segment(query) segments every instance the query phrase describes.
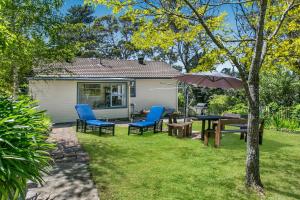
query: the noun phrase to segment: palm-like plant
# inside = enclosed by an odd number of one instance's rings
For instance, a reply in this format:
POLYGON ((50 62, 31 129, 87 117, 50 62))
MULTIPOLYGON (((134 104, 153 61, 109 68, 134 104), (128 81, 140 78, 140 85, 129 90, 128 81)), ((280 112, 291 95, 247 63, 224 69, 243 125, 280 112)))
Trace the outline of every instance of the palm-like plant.
POLYGON ((0 199, 10 199, 25 198, 25 193, 27 181, 30 180, 40 183, 42 182, 42 172, 45 172, 50 163, 51 159, 48 152, 52 147, 52 144, 46 142, 47 135, 50 125, 50 120, 46 116, 44 111, 39 111, 36 107, 37 103, 31 100, 27 97, 20 97, 16 100, 4 96, 0 96, 0 199))

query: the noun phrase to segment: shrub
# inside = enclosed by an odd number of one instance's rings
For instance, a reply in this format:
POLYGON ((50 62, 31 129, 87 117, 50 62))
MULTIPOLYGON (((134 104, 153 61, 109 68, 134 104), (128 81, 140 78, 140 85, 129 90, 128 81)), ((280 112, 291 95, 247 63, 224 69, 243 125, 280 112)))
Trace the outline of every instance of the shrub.
POLYGON ((42 183, 42 172, 46 172, 46 168, 50 163, 50 157, 48 152, 52 147, 52 145, 46 142, 47 135, 50 125, 50 120, 45 115, 44 111, 38 111, 36 108, 36 102, 32 101, 27 97, 20 97, 15 101, 8 97, 0 96, 0 199, 16 199, 20 197, 24 198, 25 196, 26 184, 28 180, 39 183, 42 183))
POLYGON ((223 95, 215 95, 211 97, 209 101, 209 105, 208 109, 209 113, 216 114, 221 114, 225 112, 228 112, 238 114, 247 114, 248 112, 248 108, 245 104, 245 103, 240 100, 240 99, 233 96, 223 95))
POLYGON ((208 109, 209 113, 218 114, 220 114, 227 110, 229 106, 230 102, 230 97, 226 95, 215 95, 210 98, 209 103, 208 109))
POLYGON ((226 110, 227 113, 231 113, 244 115, 248 114, 248 106, 243 103, 239 103, 235 105, 230 108, 231 109, 226 110))
POLYGON ((292 107, 292 118, 297 120, 298 118, 300 124, 300 104, 298 104, 292 107))
POLYGON ((182 108, 184 107, 185 99, 184 94, 182 93, 178 93, 178 105, 181 109, 182 108))

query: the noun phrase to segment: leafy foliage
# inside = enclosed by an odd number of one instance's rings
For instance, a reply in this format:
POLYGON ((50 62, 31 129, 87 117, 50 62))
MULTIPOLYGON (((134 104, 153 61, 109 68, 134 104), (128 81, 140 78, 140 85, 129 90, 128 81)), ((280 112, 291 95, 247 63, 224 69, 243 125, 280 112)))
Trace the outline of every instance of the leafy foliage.
POLYGON ((58 60, 63 60, 73 58, 80 45, 75 41, 67 44, 59 40, 57 40, 66 38, 57 31, 66 28, 63 24, 62 17, 57 13, 62 4, 62 0, 37 0, 33 1, 23 0, 19 0, 15 1, 11 0, 6 0, 0 2, 0 87, 9 91, 13 91, 14 95, 19 92, 19 86, 26 84, 26 77, 32 75, 34 65, 35 67, 58 60))
POLYGON ((93 7, 86 4, 82 6, 81 5, 77 5, 73 6, 69 9, 68 8, 67 14, 65 18, 65 20, 69 23, 73 24, 80 23, 88 24, 92 23, 95 19, 94 15, 93 17, 94 12, 94 8, 93 7))
POLYGON ((244 103, 238 103, 236 104, 230 108, 226 110, 227 113, 240 114, 244 115, 248 114, 249 109, 247 105, 244 103))
POLYGON ((274 71, 268 72, 261 74, 260 79, 260 95, 261 105, 268 105, 271 103, 276 104, 279 106, 292 106, 300 103, 300 76, 290 71, 279 69, 278 68, 274 71))
POLYGON ((247 105, 237 97, 235 96, 231 96, 223 94, 218 94, 220 95, 213 95, 209 100, 209 102, 208 111, 213 114, 233 113, 236 114, 247 114, 249 109, 247 105))
POLYGON ((50 125, 50 120, 45 115, 44 111, 37 111, 36 102, 32 101, 27 97, 20 97, 16 100, 12 100, 11 98, 4 96, 0 96, 0 199, 16 199, 20 195, 24 197, 27 181, 30 180, 40 183, 43 181, 41 176, 42 172, 46 172, 46 167, 49 166, 50 158, 47 151, 52 148, 52 145, 46 142, 47 135, 50 125))
POLYGON ((209 112, 213 114, 222 114, 227 109, 231 102, 231 97, 230 97, 226 95, 214 95, 209 101, 209 112))
POLYGON ((274 102, 272 103, 271 103, 262 110, 262 117, 266 120, 266 124, 268 128, 273 128, 277 130, 292 131, 299 131, 300 129, 300 120, 299 122, 300 116, 300 104, 294 105, 296 106, 287 107, 283 107, 274 102))

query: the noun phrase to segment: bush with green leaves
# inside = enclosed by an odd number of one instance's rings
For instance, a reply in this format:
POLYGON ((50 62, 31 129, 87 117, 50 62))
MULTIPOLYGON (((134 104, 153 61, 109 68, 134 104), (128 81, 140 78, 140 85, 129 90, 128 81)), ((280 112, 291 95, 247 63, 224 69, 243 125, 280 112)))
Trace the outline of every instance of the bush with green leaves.
POLYGON ((48 168, 51 163, 51 159, 48 152, 54 146, 46 141, 49 130, 51 124, 49 118, 46 116, 44 111, 39 111, 37 108, 37 102, 30 100, 30 98, 23 96, 14 100, 9 97, 0 95, 0 199, 16 199, 25 197, 26 186, 28 180, 39 183, 42 183, 42 173, 47 171, 48 168))
POLYGON ((275 103, 270 103, 263 111, 262 113, 262 117, 266 120, 266 127, 271 128, 282 131, 282 130, 287 131, 292 131, 292 132, 300 130, 300 106, 299 104, 292 107, 282 107, 275 103))
POLYGON ((213 95, 210 99, 208 109, 209 113, 214 114, 232 113, 237 114, 247 114, 248 112, 248 106, 242 101, 238 98, 234 96, 222 95, 213 95))
POLYGON ((298 120, 298 121, 300 125, 300 104, 298 104, 292 107, 292 118, 298 120))
POLYGON ((213 95, 210 99, 208 109, 209 113, 216 114, 221 114, 228 109, 228 108, 231 103, 231 97, 226 95, 213 95))
POLYGON ((225 111, 228 113, 239 114, 243 115, 247 115, 248 113, 248 106, 243 103, 238 103, 236 104, 227 110, 225 111))

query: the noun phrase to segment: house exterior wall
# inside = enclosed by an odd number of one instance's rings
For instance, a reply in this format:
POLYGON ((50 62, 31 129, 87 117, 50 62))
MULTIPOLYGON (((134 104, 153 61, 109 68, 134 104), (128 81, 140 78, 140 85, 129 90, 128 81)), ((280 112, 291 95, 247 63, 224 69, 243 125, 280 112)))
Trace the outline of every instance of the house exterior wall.
MULTIPOLYGON (((39 101, 40 108, 47 111, 47 112, 52 119, 54 123, 73 122, 78 118, 74 107, 77 102, 77 83, 83 81, 67 80, 29 80, 29 87, 30 95, 35 99, 39 101)), ((102 119, 128 118, 130 113, 130 104, 135 103, 135 112, 138 112, 143 109, 147 109, 154 105, 162 105, 169 108, 173 108, 177 109, 177 84, 176 80, 170 79, 136 79, 136 97, 130 97, 129 91, 129 87, 127 91, 127 108, 115 108, 94 110, 96 117, 102 119)), ((104 82, 102 81, 89 81, 92 82, 104 82)))
POLYGON ((131 97, 131 98, 130 102, 135 104, 135 112, 139 112, 143 109, 147 109, 151 107, 153 105, 162 105, 168 108, 173 108, 177 110, 178 106, 177 81, 173 79, 136 79, 136 97, 131 97))
MULTIPOLYGON (((29 87, 30 95, 35 99, 39 101, 40 109, 47 110, 47 112, 52 119, 54 123, 72 122, 76 120, 78 117, 74 107, 77 102, 77 82, 81 82, 83 81, 65 80, 29 80, 29 87)), ((129 106, 126 108, 119 108, 105 109, 93 110, 97 118, 105 119, 122 118, 129 118, 129 106)), ((130 105, 129 99, 127 99, 128 105, 130 105)), ((83 82, 88 82, 87 80, 83 82)), ((129 95, 127 93, 127 98, 129 95)))

